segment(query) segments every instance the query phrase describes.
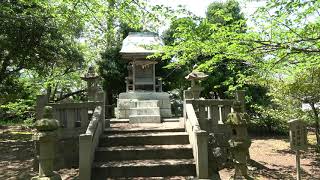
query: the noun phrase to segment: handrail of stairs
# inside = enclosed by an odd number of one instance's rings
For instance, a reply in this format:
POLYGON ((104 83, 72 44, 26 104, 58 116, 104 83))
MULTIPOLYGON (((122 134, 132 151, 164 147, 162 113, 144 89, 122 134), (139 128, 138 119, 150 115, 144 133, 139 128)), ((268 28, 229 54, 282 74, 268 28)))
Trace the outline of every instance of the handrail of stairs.
POLYGON ((194 158, 195 158, 196 168, 197 177, 200 179, 204 179, 208 178, 208 135, 206 131, 202 130, 201 130, 198 119, 195 112, 194 108, 192 104, 187 103, 186 105, 185 122, 186 129, 189 135, 189 139, 190 143, 192 146, 194 158))
POLYGON ((81 134, 79 137, 79 174, 80 180, 90 180, 91 178, 91 173, 92 163, 94 159, 94 155, 96 147, 98 146, 99 140, 100 135, 103 133, 104 127, 104 112, 102 106, 97 106, 94 111, 92 118, 88 126, 85 134, 81 134))

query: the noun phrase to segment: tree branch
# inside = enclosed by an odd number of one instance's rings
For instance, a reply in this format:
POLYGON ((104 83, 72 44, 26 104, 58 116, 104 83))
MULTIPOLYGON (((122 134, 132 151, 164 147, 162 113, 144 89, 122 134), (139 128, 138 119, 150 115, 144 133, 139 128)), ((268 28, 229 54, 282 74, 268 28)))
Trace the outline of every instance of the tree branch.
POLYGON ((85 92, 87 90, 80 90, 66 94, 59 98, 54 101, 57 102, 67 98, 71 96, 85 92))

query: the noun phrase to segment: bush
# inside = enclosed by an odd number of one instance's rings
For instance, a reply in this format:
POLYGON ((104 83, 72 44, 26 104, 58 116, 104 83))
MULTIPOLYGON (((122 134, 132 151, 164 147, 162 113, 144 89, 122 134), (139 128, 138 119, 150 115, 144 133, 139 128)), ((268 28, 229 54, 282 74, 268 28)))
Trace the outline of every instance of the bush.
POLYGON ((0 118, 2 123, 6 124, 8 123, 10 124, 23 123, 25 119, 26 120, 30 121, 33 120, 34 116, 34 100, 30 100, 20 99, 15 102, 10 102, 6 104, 0 105, 0 118))

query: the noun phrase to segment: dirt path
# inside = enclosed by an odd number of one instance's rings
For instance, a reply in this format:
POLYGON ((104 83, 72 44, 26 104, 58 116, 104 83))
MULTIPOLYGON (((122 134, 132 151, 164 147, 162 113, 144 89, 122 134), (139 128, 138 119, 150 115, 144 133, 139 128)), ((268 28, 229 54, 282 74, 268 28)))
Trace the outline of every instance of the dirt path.
MULTIPOLYGON (((252 165, 250 168, 250 175, 256 179, 295 179, 295 156, 294 152, 290 151, 289 144, 286 137, 279 138, 266 138, 258 137, 252 140, 252 144, 250 150, 250 155, 253 160, 252 165)), ((8 128, 0 128, 0 180, 22 180, 29 179, 37 174, 37 173, 32 170, 32 165, 33 147, 31 139, 32 134, 31 130, 12 127, 8 128)), ((315 152, 313 148, 310 147, 308 151, 302 153, 301 159, 301 163, 303 171, 303 179, 308 179, 313 180, 320 179, 320 155, 315 152)), ((77 179, 78 173, 78 169, 61 169, 59 172, 64 180, 77 179)), ((232 175, 233 171, 232 169, 224 169, 219 172, 223 180, 228 179, 232 175)))
MULTIPOLYGON (((289 143, 287 137, 269 138, 263 138, 259 137, 252 140, 252 144, 250 148, 250 156, 252 160, 251 165, 254 167, 249 167, 250 172, 251 176, 255 179, 263 180, 278 179, 296 179, 296 167, 295 152, 290 150, 289 143)), ((306 179, 315 180, 320 179, 320 154, 315 152, 314 148, 310 147, 309 146, 308 151, 301 153, 301 157, 302 179, 306 179)), ((229 169, 223 169, 220 173, 222 179, 228 179, 233 171, 229 169)), ((309 137, 313 138, 313 135, 309 136, 309 137)))

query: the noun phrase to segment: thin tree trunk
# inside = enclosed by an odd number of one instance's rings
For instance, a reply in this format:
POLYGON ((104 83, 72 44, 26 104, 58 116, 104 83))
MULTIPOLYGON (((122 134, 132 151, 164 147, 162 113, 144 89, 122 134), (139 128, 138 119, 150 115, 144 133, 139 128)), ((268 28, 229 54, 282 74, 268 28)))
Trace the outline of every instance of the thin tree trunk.
POLYGON ((320 145, 320 134, 319 129, 320 131, 319 126, 319 113, 315 106, 315 103, 309 103, 312 109, 314 115, 315 125, 315 131, 317 143, 317 145, 320 145))

